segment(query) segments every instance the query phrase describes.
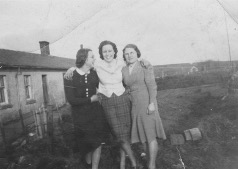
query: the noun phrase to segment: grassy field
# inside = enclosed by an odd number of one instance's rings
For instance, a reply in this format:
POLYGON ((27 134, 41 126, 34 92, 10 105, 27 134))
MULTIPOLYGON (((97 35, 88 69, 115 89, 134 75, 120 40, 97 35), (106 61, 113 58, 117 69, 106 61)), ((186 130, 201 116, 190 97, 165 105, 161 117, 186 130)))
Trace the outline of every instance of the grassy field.
MULTIPOLYGON (((158 100, 159 110, 166 132, 168 139, 164 141, 159 140, 160 146, 160 150, 157 159, 157 169, 182 169, 185 167, 188 169, 238 169, 238 123, 237 116, 238 112, 237 95, 226 96, 227 90, 221 86, 217 85, 206 85, 179 89, 162 90, 158 92, 158 100), (177 146, 170 144, 170 134, 182 134, 184 130, 192 128, 199 128, 202 133, 202 139, 197 141, 188 141, 181 145, 177 146)), ((21 150, 17 150, 11 160, 15 162, 18 156, 23 156, 24 160, 14 167, 20 169, 66 169, 64 168, 74 169, 79 168, 84 169, 79 161, 80 155, 72 153, 72 124, 70 116, 70 108, 67 106, 60 110, 64 114, 62 122, 57 126, 55 126, 54 155, 49 150, 49 144, 47 140, 40 140, 24 146, 21 150)), ((119 165, 118 147, 111 142, 112 144, 104 145, 100 165, 100 169, 117 169, 119 165)), ((144 163, 140 157, 140 144, 135 144, 133 148, 140 163, 144 163)))
POLYGON ((226 97, 227 91, 226 89, 218 85, 208 85, 204 86, 160 91, 158 97, 160 110, 166 131, 167 135, 175 133, 178 134, 183 133, 184 130, 194 128, 199 128, 202 133, 202 139, 197 141, 189 141, 182 145, 176 147, 169 144, 165 144, 158 158, 158 167, 165 169, 176 168, 183 168, 179 160, 179 152, 186 167, 186 168, 195 169, 234 169, 238 168, 238 129, 237 124, 238 105, 237 103, 238 97, 234 95, 226 97))

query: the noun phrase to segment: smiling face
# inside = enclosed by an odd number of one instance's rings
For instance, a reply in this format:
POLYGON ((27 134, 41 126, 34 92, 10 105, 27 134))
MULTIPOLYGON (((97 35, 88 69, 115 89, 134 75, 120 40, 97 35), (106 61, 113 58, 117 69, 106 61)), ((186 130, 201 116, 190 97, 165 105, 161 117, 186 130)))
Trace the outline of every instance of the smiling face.
POLYGON ((126 61, 128 64, 132 64, 136 62, 138 59, 137 53, 134 48, 126 48, 124 52, 124 56, 126 61))
POLYGON ((86 62, 85 60, 85 65, 86 65, 91 68, 93 67, 95 60, 95 59, 94 55, 92 51, 89 51, 88 54, 86 62))
POLYGON ((112 45, 108 44, 106 46, 105 44, 102 48, 102 52, 103 58, 107 63, 111 63, 113 61, 115 53, 113 49, 112 45))

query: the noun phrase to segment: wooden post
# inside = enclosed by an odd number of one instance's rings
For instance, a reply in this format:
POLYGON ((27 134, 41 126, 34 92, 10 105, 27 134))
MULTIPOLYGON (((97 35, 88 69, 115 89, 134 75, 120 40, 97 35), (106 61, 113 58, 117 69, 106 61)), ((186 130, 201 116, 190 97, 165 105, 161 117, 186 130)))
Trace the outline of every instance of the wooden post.
POLYGON ((47 108, 47 121, 48 135, 51 136, 52 136, 53 132, 53 105, 48 105, 47 108))
POLYGON ((54 144, 53 129, 53 105, 47 105, 47 127, 48 131, 47 134, 48 132, 48 137, 50 145, 51 153, 54 153, 54 144))
POLYGON ((19 109, 19 113, 22 126, 24 136, 26 134, 26 130, 23 117, 22 111, 23 110, 19 109))
POLYGON ((40 120, 40 110, 39 113, 36 109, 35 113, 35 117, 36 121, 35 119, 36 124, 35 122, 38 137, 41 138, 43 138, 41 125, 40 120))
POLYGON ((4 126, 3 125, 1 115, 0 117, 0 128, 3 141, 4 147, 5 149, 6 147, 6 142, 7 144, 6 140, 4 126))
POLYGON ((58 113, 60 122, 62 122, 62 116, 60 111, 59 110, 57 102, 56 105, 56 109, 58 113))
POLYGON ((47 126, 48 128, 47 123, 47 119, 48 121, 46 109, 45 109, 43 105, 42 110, 42 114, 43 118, 42 116, 43 120, 43 124, 44 132, 44 136, 47 136, 47 131, 48 130, 47 126))

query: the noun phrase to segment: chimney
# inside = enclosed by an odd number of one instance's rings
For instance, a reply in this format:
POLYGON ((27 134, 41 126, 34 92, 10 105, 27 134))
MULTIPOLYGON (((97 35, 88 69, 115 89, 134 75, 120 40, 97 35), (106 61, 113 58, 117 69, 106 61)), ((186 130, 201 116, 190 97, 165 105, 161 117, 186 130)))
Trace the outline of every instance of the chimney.
POLYGON ((41 41, 39 42, 40 44, 41 55, 50 55, 49 42, 45 41, 41 41))
POLYGON ((83 49, 83 44, 81 44, 80 47, 80 49, 83 49))

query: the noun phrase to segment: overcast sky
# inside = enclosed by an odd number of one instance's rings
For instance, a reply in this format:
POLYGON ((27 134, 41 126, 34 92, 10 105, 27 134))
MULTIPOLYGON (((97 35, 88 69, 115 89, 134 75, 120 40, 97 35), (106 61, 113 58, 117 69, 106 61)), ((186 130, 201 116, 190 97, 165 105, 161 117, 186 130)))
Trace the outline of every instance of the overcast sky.
POLYGON ((95 55, 98 57, 98 47, 100 42, 104 40, 111 40, 117 44, 119 52, 119 57, 122 57, 122 50, 125 45, 129 43, 133 43, 137 45, 141 51, 143 57, 147 59, 154 65, 181 63, 189 63, 211 59, 214 60, 229 60, 228 36, 229 37, 231 56, 233 60, 238 60, 238 1, 236 0, 131 0, 34 0, 0 0, 0 48, 7 49, 39 53, 39 41, 49 41, 51 55, 70 58, 75 58, 76 53, 82 43, 86 47, 93 49, 95 55))

